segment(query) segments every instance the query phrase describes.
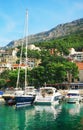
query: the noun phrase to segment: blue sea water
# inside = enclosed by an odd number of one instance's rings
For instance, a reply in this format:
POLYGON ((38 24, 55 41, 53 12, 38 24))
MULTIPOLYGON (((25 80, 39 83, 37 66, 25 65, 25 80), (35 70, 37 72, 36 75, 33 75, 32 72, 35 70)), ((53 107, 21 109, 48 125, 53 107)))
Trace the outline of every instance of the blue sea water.
POLYGON ((12 107, 10 106, 0 105, 0 130, 83 130, 83 103, 77 104, 73 104, 61 103, 61 104, 54 106, 47 106, 43 105, 43 106, 40 105, 30 106, 26 108, 15 109, 15 108, 13 105, 12 107))

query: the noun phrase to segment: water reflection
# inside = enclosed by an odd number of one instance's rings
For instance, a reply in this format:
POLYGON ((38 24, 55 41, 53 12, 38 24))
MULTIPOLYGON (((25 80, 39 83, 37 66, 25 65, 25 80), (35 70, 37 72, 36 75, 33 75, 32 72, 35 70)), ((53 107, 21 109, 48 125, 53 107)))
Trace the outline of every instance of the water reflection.
POLYGON ((80 104, 65 104, 65 108, 67 111, 68 112, 70 113, 68 114, 74 115, 79 114, 80 110, 80 104))
POLYGON ((28 107, 15 110, 17 111, 18 119, 18 126, 19 130, 27 130, 28 127, 29 129, 29 127, 32 123, 34 120, 35 111, 34 106, 28 106, 28 107))
POLYGON ((82 130, 83 126, 83 104, 73 104, 61 103, 63 104, 59 104, 54 107, 55 106, 50 106, 40 105, 30 106, 26 108, 16 109, 13 107, 8 107, 4 106, 0 107, 0 130, 32 130, 55 130, 53 129, 58 130, 63 129, 63 130, 67 129, 68 130, 72 129, 70 130, 82 130))
POLYGON ((43 127, 47 128, 48 126, 48 124, 53 123, 58 116, 61 111, 61 105, 57 105, 56 107, 50 106, 46 106, 36 105, 36 106, 25 108, 27 109, 21 109, 17 110, 18 114, 18 126, 19 130, 20 130, 20 123, 21 125, 22 130, 29 130, 27 129, 32 130, 37 129, 39 130, 43 128, 43 127))
POLYGON ((57 105, 54 107, 55 106, 50 106, 40 105, 36 105, 35 107, 35 111, 41 113, 41 114, 44 113, 52 114, 52 115, 54 118, 55 120, 57 117, 57 116, 61 111, 61 105, 57 105))

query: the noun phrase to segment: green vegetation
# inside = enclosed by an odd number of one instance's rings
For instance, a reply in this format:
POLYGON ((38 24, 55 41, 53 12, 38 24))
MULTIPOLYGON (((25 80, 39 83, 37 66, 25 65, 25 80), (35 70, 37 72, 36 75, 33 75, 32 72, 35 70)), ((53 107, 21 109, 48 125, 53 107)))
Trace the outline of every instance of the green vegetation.
MULTIPOLYGON (((66 82, 66 81, 69 82, 74 81, 74 79, 78 79, 78 70, 77 66, 73 63, 68 61, 64 58, 63 59, 63 54, 67 55, 69 54, 69 50, 68 49, 73 47, 77 51, 82 51, 83 47, 83 31, 81 31, 67 36, 55 39, 53 39, 47 42, 35 43, 35 45, 40 47, 41 49, 41 51, 33 50, 28 50, 28 54, 27 52, 28 57, 32 58, 41 59, 41 64, 37 67, 33 68, 32 70, 28 70, 28 84, 30 85, 34 85, 35 87, 39 87, 43 85, 44 85, 45 81, 48 84, 52 84, 66 82), (53 54, 50 53, 51 48, 52 49, 54 49, 53 54)), ((12 71, 14 70, 7 70, 9 71, 5 71, 1 74, 0 85, 1 87, 6 86, 11 86, 16 87, 17 74, 18 70, 12 71)), ((19 85, 22 87, 24 84, 24 70, 21 70, 20 83, 19 85)), ((23 48, 23 55, 25 58, 25 48, 23 48)), ((20 54, 20 48, 19 46, 19 51, 17 55, 19 58, 20 54)))
MULTIPOLYGON (((37 88, 44 85, 45 81, 48 84, 52 84, 66 82, 64 81, 70 82, 75 79, 77 78, 78 80, 78 69, 76 65, 74 64, 76 63, 69 62, 63 58, 59 56, 58 58, 57 56, 57 61, 54 55, 48 55, 48 53, 46 53, 46 50, 44 54, 43 52, 43 55, 41 59, 41 64, 37 67, 33 68, 32 70, 28 70, 28 83, 29 85, 33 85, 37 88), (47 55, 47 58, 46 56, 47 55)), ((6 72, 5 70, 1 75, 5 80, 6 81, 7 81, 5 85, 8 86, 16 87, 17 75, 17 70, 13 71, 14 70, 8 71, 6 72), (3 73, 6 75, 7 72, 7 76, 4 76, 3 73)), ((24 86, 24 70, 21 70, 20 75, 20 81, 19 86, 22 87, 24 86)))
POLYGON ((75 48, 76 51, 82 51, 83 47, 83 31, 79 31, 77 32, 63 37, 50 40, 51 41, 37 43, 34 45, 36 45, 42 48, 46 49, 55 48, 59 51, 64 53, 65 55, 67 53, 68 55, 68 49, 71 48, 75 48))

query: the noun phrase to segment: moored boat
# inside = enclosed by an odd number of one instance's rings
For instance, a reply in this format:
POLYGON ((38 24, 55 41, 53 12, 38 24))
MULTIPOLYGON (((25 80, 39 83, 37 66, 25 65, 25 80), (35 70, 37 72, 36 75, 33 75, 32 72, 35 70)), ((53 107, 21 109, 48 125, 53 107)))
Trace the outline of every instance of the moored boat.
POLYGON ((0 91, 0 104, 4 104, 5 102, 4 98, 2 97, 4 93, 3 91, 0 91))
MULTIPOLYGON (((25 34, 26 32, 25 40, 26 46, 25 59, 25 74, 24 78, 25 76, 24 83, 23 89, 24 89, 22 94, 16 94, 15 97, 16 106, 17 108, 20 107, 24 107, 30 105, 32 105, 35 99, 35 95, 33 93, 32 95, 30 91, 29 93, 29 89, 27 81, 27 61, 28 63, 27 59, 28 61, 27 54, 27 48, 28 44, 27 33, 27 29, 28 25, 27 27, 28 20, 27 22, 28 18, 28 13, 26 10, 26 30, 25 34)), ((20 65, 22 62, 21 59, 22 61, 22 55, 23 51, 22 53, 23 48, 22 49, 21 47, 20 61, 20 65)), ((18 80, 17 84, 18 86, 19 79, 19 75, 18 76, 18 80)), ((19 70, 20 72, 20 66, 19 64, 19 70)), ((22 46, 23 47, 23 43, 22 42, 22 46)), ((21 73, 17 73, 19 74, 21 73)))
POLYGON ((10 105, 10 104, 13 105, 15 104, 14 97, 14 92, 15 92, 14 88, 8 88, 8 90, 7 88, 2 96, 4 98, 5 102, 5 104, 10 105), (11 100, 11 104, 10 102, 11 100))
POLYGON ((60 101, 62 97, 61 93, 58 92, 56 88, 52 87, 42 87, 41 89, 40 87, 40 92, 37 94, 34 102, 36 103, 34 104, 44 104, 47 105, 45 104, 50 105, 54 105, 59 104, 59 100, 60 101))
POLYGON ((79 90, 69 90, 66 96, 65 97, 66 102, 71 103, 78 103, 83 100, 82 99, 82 98, 80 94, 79 95, 79 90))

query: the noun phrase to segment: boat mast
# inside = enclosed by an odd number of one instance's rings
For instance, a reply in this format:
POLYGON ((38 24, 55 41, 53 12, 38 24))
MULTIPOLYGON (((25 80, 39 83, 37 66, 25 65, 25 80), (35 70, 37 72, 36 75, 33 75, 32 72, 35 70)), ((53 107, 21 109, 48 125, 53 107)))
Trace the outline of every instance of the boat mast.
POLYGON ((22 56, 23 46, 23 42, 22 40, 22 44, 20 57, 20 61, 18 69, 18 73, 17 77, 16 88, 20 88, 19 83, 20 76, 20 72, 22 61, 22 56))
POLYGON ((27 59, 28 61, 27 56, 27 52, 28 40, 28 10, 26 10, 26 14, 25 27, 25 42, 26 46, 25 59, 25 88, 26 88, 28 84, 27 81, 27 59))

